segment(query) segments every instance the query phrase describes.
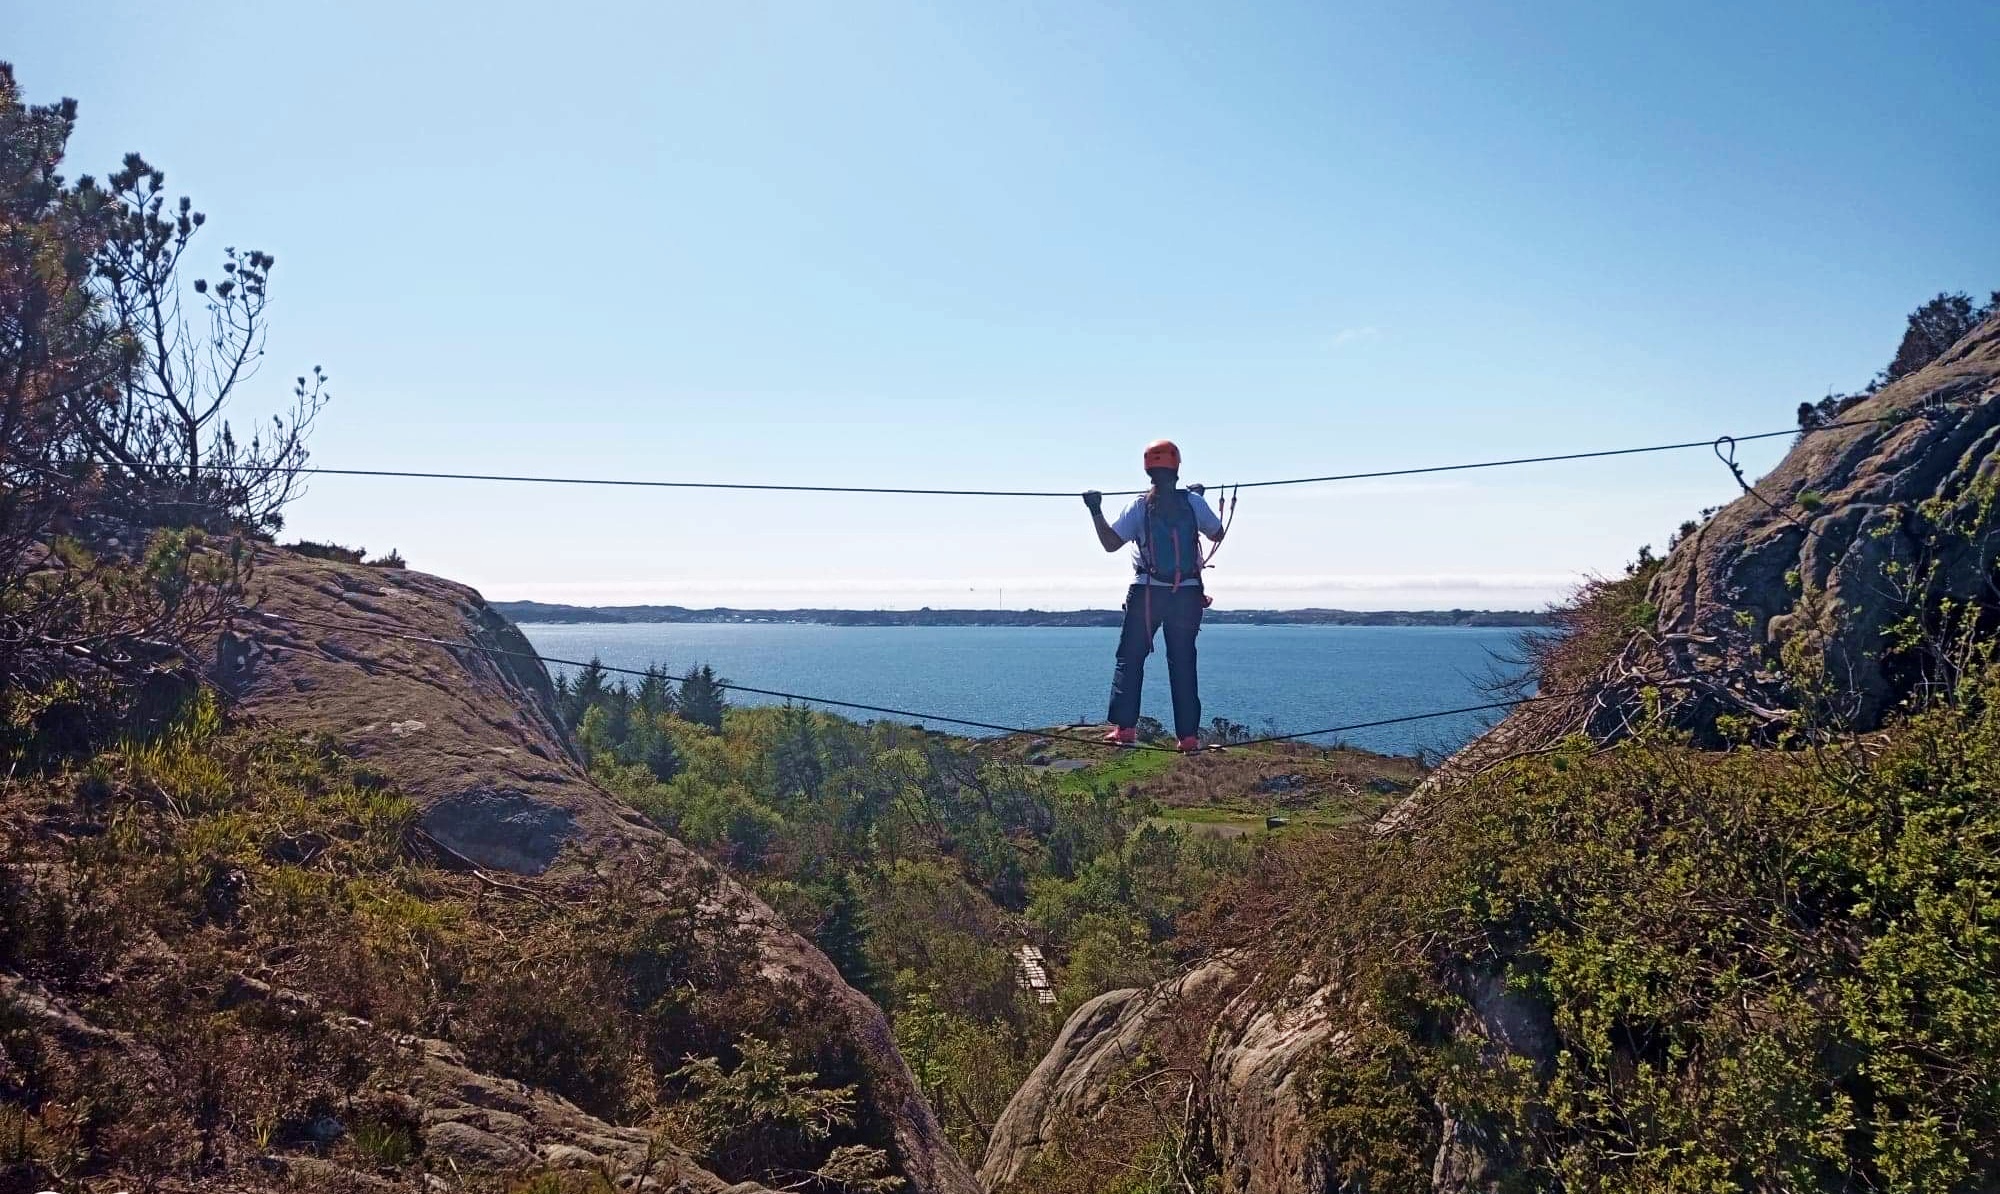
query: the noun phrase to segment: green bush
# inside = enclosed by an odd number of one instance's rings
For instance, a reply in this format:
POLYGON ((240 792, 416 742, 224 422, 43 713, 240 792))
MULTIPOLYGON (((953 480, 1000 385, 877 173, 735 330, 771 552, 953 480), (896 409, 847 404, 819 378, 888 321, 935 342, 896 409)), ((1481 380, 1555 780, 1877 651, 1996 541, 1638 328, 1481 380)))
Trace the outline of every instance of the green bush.
POLYGON ((716 1057, 693 1059, 668 1078, 685 1084, 693 1098, 674 1123, 719 1174, 727 1177, 793 1180, 787 1188, 889 1191, 902 1184, 887 1174, 886 1153, 861 1145, 828 1145, 857 1122, 854 1086, 823 1087, 816 1072, 796 1069, 794 1060, 782 1046, 748 1035, 736 1044, 737 1064, 726 1068, 716 1057))
POLYGON ((301 540, 285 546, 286 549, 308 558, 351 564, 363 564, 367 552, 362 548, 350 548, 328 542, 301 540))
POLYGON ((2000 680, 1985 679, 1877 738, 1807 750, 1704 753, 1663 737, 1515 762, 1432 807, 1419 831, 1397 839, 1351 843, 1328 864, 1301 925, 1358 992, 1351 1050, 1329 1061, 1320 1088, 1322 1122, 1337 1156, 1374 1174, 1369 1189, 1428 1188, 1417 1167, 1436 1152, 1440 1107, 1450 1106, 1488 1126, 1523 1187, 1579 1191, 1796 1190, 1988 1190, 2000 1175, 2000 744, 2000 680), (1466 975, 1494 974, 1548 1010, 1557 1048, 1541 1067, 1483 1065, 1480 1034, 1467 1026, 1466 975))

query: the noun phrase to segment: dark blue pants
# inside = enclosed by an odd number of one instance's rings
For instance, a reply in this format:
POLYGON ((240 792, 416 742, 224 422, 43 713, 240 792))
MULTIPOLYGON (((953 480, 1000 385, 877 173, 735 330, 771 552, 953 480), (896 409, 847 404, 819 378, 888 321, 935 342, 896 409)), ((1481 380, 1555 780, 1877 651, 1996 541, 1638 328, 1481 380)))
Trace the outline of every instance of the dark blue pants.
POLYGON ((1109 719, 1115 727, 1135 727, 1139 716, 1145 664, 1157 632, 1163 625, 1176 737, 1197 735, 1201 721, 1196 655, 1196 641, 1204 610, 1202 587, 1190 584, 1176 590, 1135 584, 1128 591, 1111 692, 1109 719))

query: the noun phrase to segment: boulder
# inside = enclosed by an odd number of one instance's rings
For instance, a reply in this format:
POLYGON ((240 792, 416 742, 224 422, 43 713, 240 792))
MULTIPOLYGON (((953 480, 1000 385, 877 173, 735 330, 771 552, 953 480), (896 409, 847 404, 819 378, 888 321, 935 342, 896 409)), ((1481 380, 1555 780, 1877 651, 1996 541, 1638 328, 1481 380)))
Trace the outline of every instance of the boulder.
MULTIPOLYGON (((1658 618, 1644 642, 1641 673, 1664 685, 1677 723, 1705 732, 1723 712, 1760 717, 1792 702, 1774 678, 1780 656, 1837 680, 1842 701, 1828 712, 1858 730, 1876 727, 1907 689, 1884 660, 1885 633, 1906 615, 1942 599, 1968 600, 1985 596, 1999 540, 1990 509, 2000 436, 2000 318, 1974 331, 1931 365, 1842 411, 1835 427, 1804 433, 1779 466, 1672 550, 1648 592, 1658 618), (1903 581, 1884 569, 1893 563, 1906 570, 1903 581)), ((1636 701, 1629 682, 1608 684, 1615 704, 1636 701)), ((1613 724, 1601 714, 1592 727, 1600 738, 1613 736, 1613 724)))
POLYGON ((375 1175, 362 1173, 317 1157, 298 1155, 294 1156, 267 1158, 265 1167, 278 1189, 314 1192, 318 1194, 407 1194, 409 1186, 375 1175))
POLYGON ((1136 1058, 1149 1025, 1147 992, 1126 988, 1097 996, 1073 1013, 1051 1047, 1010 1102, 993 1128, 978 1179, 990 1191, 1017 1179, 1063 1125, 1087 1121, 1100 1108, 1116 1075, 1136 1058))
POLYGON ((534 1155, 518 1142, 462 1122, 447 1121, 432 1126, 425 1131, 426 1154, 436 1161, 450 1165, 453 1169, 478 1173, 509 1172, 524 1168, 534 1155))
MULTIPOLYGON (((1345 1063, 1351 1038, 1342 1030, 1342 995, 1337 984, 1303 972, 1279 982, 1246 952, 1215 957, 1150 990, 1118 990, 1099 997, 1078 1009, 995 1125, 979 1176, 987 1190, 1031 1193, 1032 1166, 1048 1149, 1082 1138, 1113 1118, 1152 1075, 1191 1073, 1192 1134, 1206 1138, 1225 1194, 1360 1194, 1339 1179, 1316 1125, 1313 1091, 1315 1073, 1345 1063)), ((1489 1063, 1516 1054, 1545 1069, 1554 1062, 1556 1036, 1549 1007, 1508 988, 1498 975, 1464 975, 1459 979, 1470 1009, 1463 1032, 1482 1041, 1489 1063)), ((1447 1109, 1433 1172, 1438 1194, 1465 1194, 1488 1188, 1505 1165, 1482 1126, 1447 1109)))
MULTIPOLYGON (((1459 1031, 1462 1037, 1483 1040, 1482 1061, 1495 1067, 1510 1055, 1526 1058, 1546 1076, 1556 1061, 1558 1040, 1552 1009, 1541 999, 1510 989, 1500 973, 1461 974, 1459 984, 1470 1009, 1459 1031)), ((1436 1194, 1490 1194, 1503 1188, 1513 1157, 1490 1126, 1459 1108, 1445 1105, 1438 1149, 1432 1171, 1432 1187, 1436 1194)))
POLYGON ((1023 1178, 1045 1150, 1067 1137, 1087 1133, 1153 1075, 1187 1071, 1200 1075, 1191 1086, 1202 1093, 1198 1106, 1229 1194, 1289 1194, 1326 1189, 1327 1169, 1301 1088, 1333 1037, 1328 990, 1303 979, 1274 995, 1254 981, 1255 972, 1235 957, 1217 957, 1148 990, 1116 990, 1086 1003, 1073 1014, 1050 1050, 1012 1100, 994 1128, 979 1177, 988 1190, 1000 1190, 1023 1178))
MULTIPOLYGON (((268 545, 257 550, 252 605, 215 644, 212 676, 241 712, 291 731, 324 736, 361 765, 387 778, 418 805, 423 832, 467 865, 524 876, 587 882, 597 875, 650 867, 706 890, 757 980, 772 987, 787 1016, 834 1022, 867 1066, 860 1096, 893 1136, 893 1162, 911 1194, 972 1194, 977 1184, 945 1139, 898 1051, 881 1009, 847 985, 830 961, 743 887, 588 779, 560 724, 549 677, 522 634, 470 588, 421 573, 314 559, 268 545)), ((496 1121, 457 1116, 442 1139, 490 1159, 517 1152, 488 1146, 496 1121)), ((517 1107, 479 1105, 519 1116, 517 1107)))
POLYGON ((1249 1194, 1280 1194, 1331 1188, 1329 1162, 1312 1122, 1307 1087, 1316 1066, 1337 1063, 1339 1041, 1332 1013, 1338 997, 1334 988, 1303 974, 1294 976, 1288 989, 1274 995, 1249 984, 1236 992, 1220 1015, 1207 1069, 1210 1077, 1209 1127, 1224 1179, 1224 1189, 1249 1194))
POLYGON ((688 1194, 713 1194, 724 1189, 764 1190, 753 1183, 733 1187, 702 1168, 684 1152, 641 1129, 608 1124, 556 1095, 474 1070, 454 1047, 443 1041, 411 1037, 400 1042, 412 1065, 407 1088, 422 1124, 426 1155, 449 1161, 465 1173, 513 1172, 536 1164, 542 1168, 606 1173, 622 1185, 646 1179, 654 1188, 688 1194))
POLYGON ((251 607, 218 642, 212 677, 245 711, 288 729, 327 735, 350 757, 391 779, 423 807, 423 828, 440 844, 475 865, 527 874, 543 872, 571 840, 626 843, 643 835, 643 820, 588 783, 558 719, 552 685, 525 637, 470 589, 420 573, 312 559, 266 546, 256 553, 251 607), (411 638, 469 643, 470 647, 442 647, 411 638))

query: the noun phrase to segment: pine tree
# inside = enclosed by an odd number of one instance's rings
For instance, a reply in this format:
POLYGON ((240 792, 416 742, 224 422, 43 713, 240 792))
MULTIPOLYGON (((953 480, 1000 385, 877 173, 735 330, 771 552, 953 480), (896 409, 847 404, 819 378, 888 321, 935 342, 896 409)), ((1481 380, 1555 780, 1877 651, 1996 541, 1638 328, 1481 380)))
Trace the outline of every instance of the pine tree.
POLYGON ((624 682, 620 681, 608 689, 603 702, 606 712, 605 728, 607 736, 614 747, 623 747, 632 735, 634 701, 632 692, 624 682))
POLYGON ((1988 317, 2000 311, 2000 291, 1995 291, 1986 307, 1976 307, 1970 296, 1964 293, 1941 293, 1909 314, 1905 333, 1892 360, 1875 382, 1878 386, 1892 382, 1917 371, 1938 358, 1988 317))
POLYGON ((602 702, 606 691, 607 674, 599 658, 594 655, 587 665, 578 671, 568 687, 567 698, 562 708, 566 728, 574 732, 580 724, 584 715, 593 707, 602 702))
POLYGON ((781 715, 780 729, 772 753, 776 797, 782 801, 816 798, 825 777, 813 712, 803 706, 787 705, 781 715))
POLYGON ((651 720, 661 715, 675 713, 675 699, 665 671, 658 663, 648 665, 637 688, 635 699, 638 712, 646 719, 651 720))
POLYGON ((688 675, 681 685, 679 696, 680 717, 692 723, 702 725, 719 732, 722 728, 724 714, 728 707, 721 680, 711 666, 704 665, 688 675))
POLYGON ((826 914, 814 936, 816 944, 835 965, 847 982, 858 990, 879 997, 880 992, 873 990, 873 976, 867 961, 866 908, 849 875, 840 872, 823 883, 826 914))
POLYGON ((665 783, 681 771, 682 761, 671 735, 655 724, 647 737, 644 750, 640 760, 658 782, 665 783))

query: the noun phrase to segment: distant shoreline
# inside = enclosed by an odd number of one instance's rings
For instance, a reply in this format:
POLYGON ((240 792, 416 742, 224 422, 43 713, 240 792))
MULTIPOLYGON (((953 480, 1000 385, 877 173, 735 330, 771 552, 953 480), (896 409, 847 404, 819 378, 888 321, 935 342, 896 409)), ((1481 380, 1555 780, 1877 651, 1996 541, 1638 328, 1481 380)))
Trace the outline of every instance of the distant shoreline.
MULTIPOLYGON (((1084 610, 1062 611, 945 609, 894 610, 689 608, 676 606, 635 606, 591 607, 524 601, 495 601, 490 605, 516 623, 559 624, 806 624, 842 626, 1043 627, 1116 627, 1123 621, 1119 610, 1084 610)), ((1533 628, 1549 625, 1548 614, 1534 611, 1480 610, 1362 611, 1310 608, 1287 610, 1209 610, 1205 619, 1209 624, 1515 628, 1533 628)))

